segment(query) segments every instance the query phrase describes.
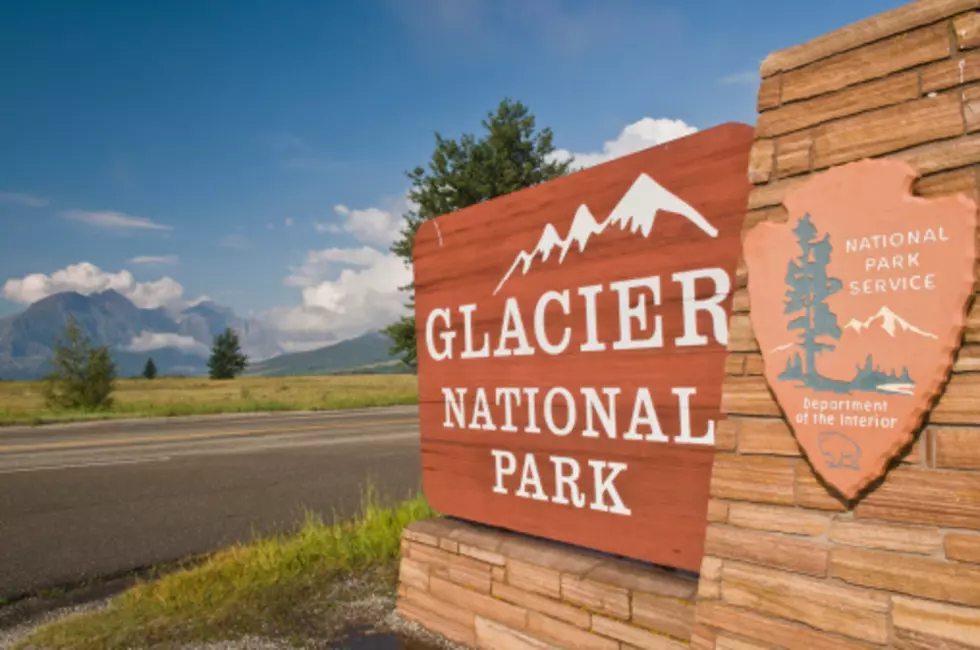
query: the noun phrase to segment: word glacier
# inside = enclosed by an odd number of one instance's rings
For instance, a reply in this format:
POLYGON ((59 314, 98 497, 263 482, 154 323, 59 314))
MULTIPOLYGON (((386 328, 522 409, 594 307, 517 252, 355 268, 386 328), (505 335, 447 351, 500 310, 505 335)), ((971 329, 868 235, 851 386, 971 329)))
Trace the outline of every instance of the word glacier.
MULTIPOLYGON (((505 386, 441 387, 444 410, 443 430, 454 430, 490 447, 487 461, 494 465, 494 484, 486 487, 495 494, 533 500, 627 516, 632 512, 616 482, 628 472, 628 463, 582 457, 570 450, 617 447, 629 443, 633 453, 640 453, 635 445, 645 443, 687 445, 710 449, 714 444, 714 421, 700 416, 697 432, 691 411, 704 412, 704 405, 691 407, 698 398, 697 388, 689 386, 658 387, 657 394, 667 395, 666 404, 655 404, 650 388, 641 385, 625 392, 618 386, 540 387, 505 386), (515 452, 503 449, 509 439, 519 446, 521 440, 513 435, 564 437, 561 453, 515 452), (657 407, 671 416, 662 422, 657 407)), ((504 304, 499 328, 475 338, 476 303, 457 306, 458 321, 450 308, 433 308, 425 318, 425 347, 433 361, 528 357, 541 353, 551 357, 566 354, 657 349, 672 345, 679 349, 728 344, 727 315, 723 304, 732 289, 729 274, 717 267, 672 273, 671 281, 679 285, 680 300, 672 298, 665 313, 657 313, 662 304, 661 276, 655 275, 542 293, 534 304, 533 313, 523 313, 517 299, 509 296, 504 304), (616 319, 601 318, 605 331, 600 328, 598 296, 608 289, 616 295, 605 304, 615 305, 616 319), (664 334, 664 318, 679 318, 671 341, 664 334), (572 337, 575 326, 583 328, 584 336, 572 337)), ((625 449, 614 454, 621 459, 630 453, 625 449)), ((493 316, 481 314, 481 323, 493 316)), ((516 367, 511 376, 521 376, 516 367)))
MULTIPOLYGON (((535 347, 531 346, 525 325, 526 320, 514 296, 507 299, 496 346, 491 346, 489 333, 485 333, 479 348, 475 348, 473 324, 477 304, 460 305, 457 309, 463 318, 464 348, 458 357, 462 359, 533 355, 538 348, 549 355, 560 355, 568 350, 571 338, 571 325, 566 326, 558 342, 549 339, 546 326, 547 308, 555 302, 565 317, 572 315, 572 300, 569 290, 545 292, 537 301, 532 318, 535 347)), ((673 273, 672 280, 681 285, 683 335, 673 340, 677 347, 703 346, 708 344, 709 338, 698 331, 698 313, 704 311, 711 316, 714 340, 727 345, 727 316, 721 304, 730 292, 731 282, 727 273, 718 267, 673 273), (697 280, 710 280, 715 288, 710 298, 696 298, 697 280)), ((636 338, 633 329, 634 319, 642 330, 647 329, 648 295, 654 307, 661 306, 661 288, 660 275, 611 282, 608 287, 617 293, 619 337, 612 345, 612 350, 634 350, 664 347, 661 315, 655 316, 652 331, 644 338, 636 338), (633 301, 633 289, 640 290, 633 301)), ((425 339, 429 356, 436 361, 453 359, 457 332, 452 329, 451 310, 446 307, 431 310, 426 319, 425 339), (436 328, 440 323, 443 329, 437 335, 436 328)), ((578 287, 576 292, 585 311, 582 321, 586 329, 586 341, 578 347, 581 352, 601 352, 606 350, 606 342, 599 340, 597 296, 606 289, 602 284, 578 287)))

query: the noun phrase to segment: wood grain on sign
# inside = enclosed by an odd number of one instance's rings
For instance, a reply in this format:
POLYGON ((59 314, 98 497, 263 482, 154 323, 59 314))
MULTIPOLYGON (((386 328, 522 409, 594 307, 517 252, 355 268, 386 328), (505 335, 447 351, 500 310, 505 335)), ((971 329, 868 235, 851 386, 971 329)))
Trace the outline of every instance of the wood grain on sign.
POLYGON ((728 319, 749 184, 746 173, 753 132, 747 125, 726 124, 427 222, 416 235, 414 257, 424 491, 434 508, 445 514, 683 569, 698 570, 703 553, 713 446, 708 436, 719 416, 728 319), (622 316, 632 310, 625 341, 654 341, 632 347, 620 345, 622 316), (477 352, 488 339, 488 355, 465 357, 466 337, 477 352))

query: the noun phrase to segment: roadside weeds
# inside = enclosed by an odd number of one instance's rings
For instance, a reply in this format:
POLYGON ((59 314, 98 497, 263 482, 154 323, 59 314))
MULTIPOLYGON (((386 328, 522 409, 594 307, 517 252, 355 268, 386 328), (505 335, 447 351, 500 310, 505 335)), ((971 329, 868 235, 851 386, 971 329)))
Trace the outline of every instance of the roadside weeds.
POLYGON ((103 650, 112 648, 189 647, 193 644, 218 644, 222 647, 260 647, 254 643, 244 646, 221 643, 251 638, 285 645, 261 647, 326 647, 352 628, 369 628, 380 631, 414 632, 391 614, 394 604, 401 531, 411 521, 435 515, 421 495, 391 506, 382 504, 373 486, 367 486, 360 513, 351 520, 326 523, 310 515, 296 534, 275 536, 220 551, 196 566, 142 582, 110 600, 70 611, 68 617, 46 616, 44 625, 28 631, 21 629, 13 648, 103 650))

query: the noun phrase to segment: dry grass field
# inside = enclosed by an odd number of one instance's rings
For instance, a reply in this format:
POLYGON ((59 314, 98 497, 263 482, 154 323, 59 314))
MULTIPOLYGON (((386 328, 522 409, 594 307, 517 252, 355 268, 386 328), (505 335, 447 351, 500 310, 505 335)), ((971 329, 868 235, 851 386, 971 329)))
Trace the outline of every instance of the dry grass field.
POLYGON ((131 379, 119 380, 114 394, 115 406, 109 411, 89 413, 51 411, 45 406, 40 383, 0 381, 0 424, 38 424, 49 422, 128 417, 150 417, 242 412, 301 410, 324 410, 418 403, 417 378, 413 375, 379 374, 375 375, 263 378, 244 378, 216 381, 205 378, 185 378, 131 379))

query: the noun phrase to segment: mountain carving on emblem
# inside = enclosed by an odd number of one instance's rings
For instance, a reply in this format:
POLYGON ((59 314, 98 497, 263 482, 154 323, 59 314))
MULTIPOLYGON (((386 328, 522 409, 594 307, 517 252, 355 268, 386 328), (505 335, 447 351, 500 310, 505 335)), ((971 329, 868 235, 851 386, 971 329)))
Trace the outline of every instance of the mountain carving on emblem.
POLYGON ((936 335, 925 331, 911 324, 886 306, 883 306, 878 312, 863 321, 852 318, 844 326, 844 330, 851 329, 858 333, 877 326, 893 338, 897 331, 914 333, 928 338, 937 339, 936 335))
POLYGON ((521 275, 526 275, 536 260, 547 261, 557 249, 559 263, 563 262, 569 250, 574 246, 580 254, 584 252, 591 237, 600 234, 610 227, 614 226, 648 238, 653 229, 656 215, 661 211, 673 213, 683 216, 710 237, 718 237, 718 231, 704 216, 686 202, 665 188, 645 173, 641 173, 603 222, 598 222, 585 203, 579 206, 568 231, 563 239, 555 226, 550 223, 545 226, 537 243, 532 249, 520 251, 494 291, 495 296, 515 271, 520 270, 521 275))

